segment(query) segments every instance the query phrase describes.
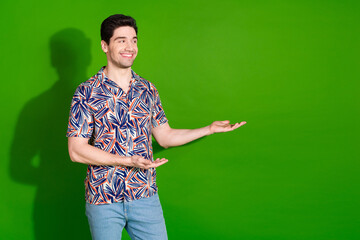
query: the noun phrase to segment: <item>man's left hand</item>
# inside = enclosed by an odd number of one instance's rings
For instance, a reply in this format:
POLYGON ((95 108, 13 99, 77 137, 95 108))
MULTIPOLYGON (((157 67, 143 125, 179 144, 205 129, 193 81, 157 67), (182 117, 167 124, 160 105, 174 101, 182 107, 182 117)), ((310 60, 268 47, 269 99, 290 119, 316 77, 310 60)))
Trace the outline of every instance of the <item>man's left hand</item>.
POLYGON ((230 121, 226 120, 224 121, 217 121, 213 122, 210 126, 210 132, 211 134, 221 132, 225 132, 232 131, 242 126, 247 123, 245 121, 239 122, 241 123, 230 124, 230 121))

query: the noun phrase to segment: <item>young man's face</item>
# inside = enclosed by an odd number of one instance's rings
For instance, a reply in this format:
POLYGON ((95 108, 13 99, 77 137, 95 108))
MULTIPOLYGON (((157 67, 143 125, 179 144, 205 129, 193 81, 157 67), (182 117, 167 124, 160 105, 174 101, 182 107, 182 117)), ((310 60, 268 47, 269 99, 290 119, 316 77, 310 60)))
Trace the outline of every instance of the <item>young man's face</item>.
POLYGON ((120 68, 127 68, 131 67, 137 55, 138 50, 137 45, 137 36, 134 28, 127 26, 123 26, 115 29, 113 35, 110 39, 109 44, 102 40, 101 44, 103 51, 107 54, 107 58, 108 62, 120 68))

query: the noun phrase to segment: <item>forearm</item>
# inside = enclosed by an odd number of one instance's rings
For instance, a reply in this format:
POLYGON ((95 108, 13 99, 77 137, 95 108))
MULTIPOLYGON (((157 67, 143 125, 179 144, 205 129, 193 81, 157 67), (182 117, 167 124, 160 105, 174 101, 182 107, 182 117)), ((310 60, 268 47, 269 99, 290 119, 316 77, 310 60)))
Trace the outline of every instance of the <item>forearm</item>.
POLYGON ((211 126, 207 126, 205 127, 194 129, 170 129, 166 135, 166 137, 163 141, 163 142, 159 144, 165 148, 183 145, 187 143, 211 134, 210 127, 211 126))
POLYGON ((116 166, 120 165, 127 166, 129 165, 130 157, 124 157, 109 153, 100 149, 90 145, 86 142, 82 142, 81 144, 73 144, 70 138, 68 147, 69 149, 69 154, 72 161, 90 165, 103 165, 116 166))
POLYGON ((167 122, 163 124, 152 129, 152 133, 157 141, 161 146, 165 148, 177 146, 182 145, 195 140, 202 137, 215 133, 222 132, 228 132, 234 130, 247 123, 245 121, 238 123, 232 124, 227 120, 224 121, 215 121, 210 125, 202 128, 194 129, 172 129, 167 122))
POLYGON ((77 162, 90 165, 99 165, 118 166, 120 165, 145 169, 154 168, 158 167, 166 163, 168 160, 164 158, 158 158, 154 161, 145 158, 141 156, 135 155, 128 157, 120 156, 113 154, 107 152, 97 148, 88 144, 88 139, 79 137, 68 137, 68 146, 70 157, 73 162, 77 162))

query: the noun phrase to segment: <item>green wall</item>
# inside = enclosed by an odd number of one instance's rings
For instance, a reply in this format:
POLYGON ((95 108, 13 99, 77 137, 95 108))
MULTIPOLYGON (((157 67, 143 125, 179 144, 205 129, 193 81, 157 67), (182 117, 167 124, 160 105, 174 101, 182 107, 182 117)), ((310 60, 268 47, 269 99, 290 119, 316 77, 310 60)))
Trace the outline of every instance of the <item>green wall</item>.
POLYGON ((164 150, 157 146, 155 156, 168 158, 169 162, 158 169, 158 185, 170 239, 323 240, 345 240, 360 239, 360 188, 359 135, 360 12, 358 1, 284 1, 68 1, 15 1, 1 2, 1 63, 3 74, 0 91, 2 106, 1 123, 0 178, 1 184, 0 239, 89 239, 90 235, 84 211, 83 182, 86 166, 70 162, 65 137, 70 100, 76 86, 97 72, 106 62, 105 55, 101 52, 99 30, 102 20, 113 13, 123 13, 136 17, 139 28, 139 54, 133 68, 136 72, 157 85, 170 125, 176 128, 195 128, 209 124, 215 120, 248 121, 246 125, 234 132, 212 135, 185 146, 164 150))

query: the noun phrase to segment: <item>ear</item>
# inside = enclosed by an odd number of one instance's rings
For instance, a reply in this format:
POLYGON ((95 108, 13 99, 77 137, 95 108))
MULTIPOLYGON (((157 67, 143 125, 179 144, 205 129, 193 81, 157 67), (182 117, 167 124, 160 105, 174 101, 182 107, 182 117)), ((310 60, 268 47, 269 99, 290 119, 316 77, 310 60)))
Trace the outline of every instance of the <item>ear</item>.
POLYGON ((108 51, 108 44, 103 40, 101 40, 101 47, 104 53, 107 53, 108 51))

